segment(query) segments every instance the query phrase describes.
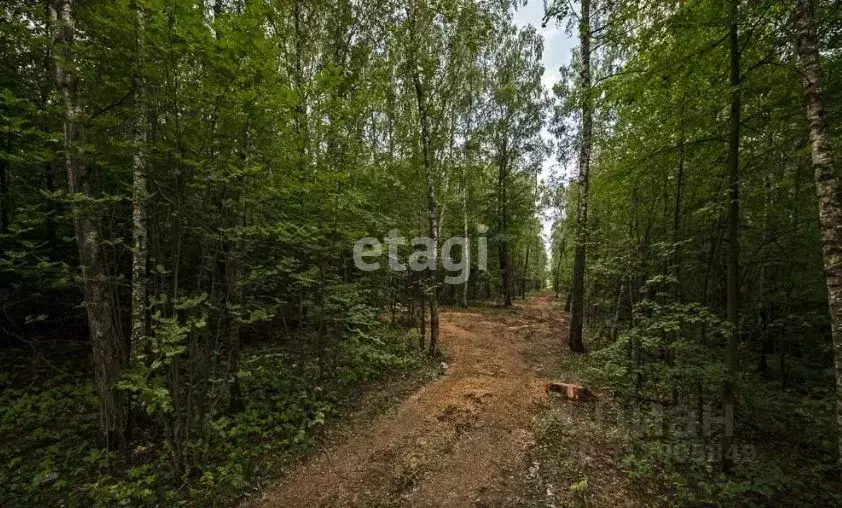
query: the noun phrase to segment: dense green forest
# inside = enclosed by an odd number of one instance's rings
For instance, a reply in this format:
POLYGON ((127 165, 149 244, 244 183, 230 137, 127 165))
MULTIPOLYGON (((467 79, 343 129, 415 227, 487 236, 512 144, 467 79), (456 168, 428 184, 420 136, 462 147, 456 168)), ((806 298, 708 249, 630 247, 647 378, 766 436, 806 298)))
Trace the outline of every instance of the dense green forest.
POLYGON ((530 293, 552 288, 566 326, 553 329, 566 374, 612 400, 684 411, 701 428, 712 410, 722 425, 691 438, 712 450, 688 462, 655 456, 661 441, 641 441, 625 455, 623 472, 664 484, 672 503, 807 505, 842 503, 842 193, 836 148, 842 144, 842 5, 832 0, 592 0, 543 2, 543 24, 564 32, 579 44, 551 90, 545 89, 544 40, 538 28, 514 22, 522 0, 6 0, 0 5, 0 506, 231 505, 280 475, 289 461, 317 445, 324 428, 344 419, 349 403, 397 378, 422 380, 445 374, 449 359, 439 315, 446 309, 516 312, 530 293), (360 257, 379 265, 361 270, 360 257), (541 231, 552 220, 551 238, 541 231))
POLYGON ((2 109, 2 339, 4 347, 1 504, 167 503, 193 496, 238 495, 260 469, 262 456, 311 439, 344 387, 419 362, 408 342, 436 354, 439 300, 454 304, 503 294, 506 300, 543 281, 547 254, 538 235, 536 172, 548 149, 538 135, 550 105, 541 83, 541 41, 534 30, 516 30, 509 6, 458 1, 435 4, 371 1, 168 1, 74 2, 3 2, 1 19, 2 109), (397 230, 405 237, 477 236, 484 225, 490 228, 491 264, 461 287, 444 285, 428 272, 359 271, 350 252, 356 239, 397 230), (385 308, 390 319, 420 330, 413 340, 376 321, 385 308))
MULTIPOLYGON (((739 480, 718 488, 752 494, 737 501, 779 505, 828 505, 840 503, 836 456, 842 456, 842 336, 840 332, 840 217, 839 166, 833 151, 839 139, 842 116, 842 6, 839 2, 787 1, 583 2, 577 6, 559 1, 548 14, 567 17, 580 45, 576 61, 555 87, 559 100, 556 129, 561 139, 572 130, 568 149, 577 166, 576 179, 558 198, 569 211, 554 226, 552 243, 556 291, 571 289, 566 304, 571 313, 570 349, 590 353, 582 366, 591 382, 600 382, 633 399, 682 408, 701 427, 710 409, 725 420, 724 428, 696 442, 716 442, 705 461, 688 466, 702 471, 711 465, 739 480), (778 497, 788 489, 793 497, 778 497)), ((653 454, 651 443, 641 443, 643 458, 653 454)))

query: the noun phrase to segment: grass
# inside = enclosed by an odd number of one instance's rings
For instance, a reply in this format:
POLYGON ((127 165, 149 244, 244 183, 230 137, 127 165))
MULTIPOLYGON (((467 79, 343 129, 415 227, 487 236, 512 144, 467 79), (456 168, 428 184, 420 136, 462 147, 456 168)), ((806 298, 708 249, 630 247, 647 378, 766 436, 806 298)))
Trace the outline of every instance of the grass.
POLYGON ((571 403, 555 398, 536 425, 536 443, 531 456, 529 506, 842 506, 842 488, 836 463, 836 433, 833 392, 826 375, 807 365, 793 366, 806 373, 783 390, 778 379, 762 379, 745 364, 742 369, 735 436, 735 468, 731 475, 722 474, 719 466, 721 425, 717 422, 718 400, 711 398, 703 413, 701 425, 697 421, 698 411, 691 397, 681 397, 678 404, 672 404, 667 395, 658 401, 640 399, 634 392, 634 380, 619 376, 598 349, 580 357, 570 353, 553 337, 534 336, 528 358, 549 377, 581 383, 599 395, 594 403, 571 403))
POLYGON ((272 481, 323 443, 335 438, 343 427, 373 416, 436 375, 437 365, 410 347, 406 332, 385 327, 371 340, 350 341, 332 351, 330 371, 299 348, 280 346, 248 348, 242 352, 242 380, 247 409, 238 415, 213 417, 193 438, 183 440, 181 452, 192 457, 190 469, 177 473, 172 463, 172 449, 165 432, 148 430, 168 426, 144 425, 142 415, 138 420, 130 449, 120 454, 103 450, 97 439, 97 410, 87 349, 67 344, 34 360, 30 351, 5 350, 0 353, 0 465, 0 506, 115 505, 148 506, 228 506, 272 481), (51 359, 62 358, 60 365, 51 359))

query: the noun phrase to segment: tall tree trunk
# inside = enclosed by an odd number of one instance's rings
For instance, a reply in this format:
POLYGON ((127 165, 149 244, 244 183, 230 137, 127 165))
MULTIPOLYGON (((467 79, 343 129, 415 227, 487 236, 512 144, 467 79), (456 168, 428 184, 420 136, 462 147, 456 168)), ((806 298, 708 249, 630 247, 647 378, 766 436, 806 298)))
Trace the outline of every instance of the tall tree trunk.
MULTIPOLYGON (((470 186, 468 180, 468 175, 473 165, 473 146, 470 141, 474 131, 473 123, 474 113, 474 76, 472 73, 469 82, 469 106, 467 114, 467 128, 465 134, 465 159, 466 163, 462 165, 461 175, 461 187, 463 230, 463 235, 465 239, 465 246, 464 256, 465 262, 470 269, 471 265, 471 255, 469 235, 469 216, 470 186)), ((470 275, 462 285, 459 297, 461 308, 468 308, 469 285, 470 275)))
POLYGON ((109 448, 118 449, 127 446, 127 405, 115 385, 128 361, 127 345, 114 319, 115 310, 107 277, 107 268, 102 246, 102 213, 94 201, 97 197, 99 183, 94 169, 86 165, 78 148, 82 141, 83 130, 81 124, 82 110, 77 103, 73 58, 74 22, 71 0, 54 0, 50 7, 51 20, 55 30, 55 57, 56 88, 64 109, 64 141, 65 163, 70 194, 82 198, 73 200, 73 218, 84 284, 85 305, 87 313, 92 344, 96 391, 99 401, 101 434, 109 448))
POLYGON ((423 352, 426 345, 426 299, 424 293, 423 283, 423 278, 419 278, 418 285, 419 283, 419 310, 420 314, 419 327, 419 350, 423 352))
MULTIPOLYGON (((771 318, 771 303, 767 293, 767 268, 766 263, 762 262, 759 269, 758 282, 758 310, 760 318, 760 325, 761 343, 758 361, 758 371, 764 378, 768 375, 767 354, 772 352, 772 337, 770 332, 771 318)), ((763 179, 765 195, 761 239, 761 245, 765 247, 770 241, 771 236, 770 227, 770 216, 771 210, 774 205, 772 177, 766 174, 763 179)))
MULTIPOLYGON (((463 234, 465 241, 465 247, 463 253, 463 261, 469 268, 471 263, 471 256, 469 236, 468 205, 468 188, 466 170, 463 168, 462 183, 462 196, 463 234)), ((460 308, 468 308, 468 277, 462 285, 459 297, 460 308)))
POLYGON ((525 299, 527 289, 526 289, 528 278, 529 258, 530 250, 530 246, 531 245, 527 244, 526 254, 525 257, 521 288, 521 298, 525 299))
POLYGON ((739 320, 740 297, 739 262, 739 224, 740 218, 739 187, 740 183, 739 172, 740 131, 741 113, 741 79, 738 25, 739 13, 739 0, 731 0, 729 28, 731 102, 730 109, 730 127, 728 159, 729 205, 727 232, 728 238, 727 269, 727 317, 730 327, 730 331, 727 342, 725 363, 726 369, 723 397, 723 406, 725 426, 722 435, 722 470, 727 473, 731 471, 733 464, 733 449, 732 451, 738 360, 739 320))
MULTIPOLYGON (((242 202, 242 177, 234 177, 229 173, 223 185, 220 202, 222 233, 220 252, 217 259, 217 272, 222 283, 220 332, 223 342, 224 371, 227 387, 227 408, 230 413, 237 413, 244 409, 241 387, 239 382, 240 330, 237 313, 242 301, 242 290, 240 286, 241 271, 237 241, 231 238, 230 227, 232 217, 234 226, 242 226, 243 209, 242 202)), ((241 154, 244 167, 248 167, 249 161, 250 139, 248 127, 243 132, 243 142, 241 154)), ((214 14, 217 19, 223 12, 223 0, 214 0, 214 14)), ((299 318, 299 331, 304 320, 303 313, 303 305, 304 299, 302 294, 299 318)), ((217 40, 222 39, 222 34, 217 27, 215 31, 217 40)))
POLYGON ((812 0, 798 0, 795 15, 797 34, 797 49, 804 79, 807 117, 808 121, 815 183, 819 206, 819 218, 823 249, 823 255, 832 332, 837 390, 837 424, 839 428, 839 462, 842 467, 842 333, 839 328, 842 324, 842 197, 839 180, 835 168, 835 161, 826 114, 824 108, 822 86, 822 73, 815 22, 815 9, 812 0))
POLYGON ((430 130, 425 91, 417 59, 418 44, 417 19, 413 17, 412 21, 414 34, 413 44, 415 45, 411 61, 413 82, 415 91, 419 116, 420 138, 422 150, 424 174, 429 224, 429 233, 434 245, 433 255, 436 268, 429 276, 432 282, 429 296, 430 310, 430 332, 429 355, 436 355, 439 332, 438 283, 437 273, 438 261, 438 208, 435 190, 434 178, 433 157, 430 141, 430 130))
MULTIPOLYGON (((9 159, 6 157, 0 157, 0 234, 4 234, 8 231, 10 210, 9 197, 9 183, 10 179, 9 174, 9 159)), ((4 151, 7 155, 11 153, 11 125, 6 125, 4 140, 5 147, 4 151)))
POLYGON ((146 207, 147 185, 147 163, 145 155, 148 123, 145 84, 142 74, 142 53, 144 41, 144 25, 143 12, 139 6, 135 4, 136 16, 136 44, 134 85, 135 89, 135 139, 136 145, 133 163, 132 184, 132 231, 133 239, 131 321, 131 330, 130 347, 133 363, 144 360, 150 353, 147 341, 147 268, 148 246, 146 207))
POLYGON ((580 84, 582 95, 582 122, 580 146, 578 184, 579 190, 574 255, 573 277, 571 295, 571 314, 569 340, 569 347, 574 352, 585 352, 583 340, 584 305, 584 281, 586 266, 586 242, 589 172, 592 137, 592 113, 590 54, 591 50, 590 0, 582 0, 579 29, 581 65, 580 84))
POLYGON ((512 296, 511 269, 509 265, 508 222, 508 185, 508 156, 506 143, 504 140, 500 149, 498 175, 499 208, 500 240, 500 246, 498 251, 504 301, 504 306, 508 307, 512 306, 512 296))
POLYGON ((673 233, 672 237, 674 248, 674 252, 673 273, 676 279, 675 284, 674 294, 676 302, 681 302, 681 296, 682 256, 681 215, 685 159, 685 143, 686 143, 683 117, 684 113, 684 106, 682 101, 681 114, 682 116, 681 121, 680 136, 679 161, 677 169, 676 181, 675 206, 673 220, 673 233))
MULTIPOLYGON (((305 22, 301 12, 301 0, 293 0, 294 40, 294 62, 293 83, 295 91, 298 95, 295 107, 295 129, 298 145, 298 166, 299 172, 298 179, 304 180, 307 161, 307 152, 309 133, 306 119, 307 111, 305 100, 303 61, 303 56, 305 36, 302 26, 305 22)), ((303 207, 303 196, 299 204, 303 207)), ((217 0, 216 4, 221 7, 221 3, 217 0)))
MULTIPOLYGON (((223 282, 224 300, 222 311, 224 315, 222 331, 225 353, 225 371, 228 388, 228 412, 237 413, 245 409, 239 377, 240 339, 239 309, 242 305, 243 297, 241 282, 242 277, 241 273, 240 246, 236 238, 231 238, 232 232, 223 232, 220 273, 223 282)), ((233 225, 238 228, 243 227, 242 177, 237 177, 226 183, 223 192, 222 206, 221 210, 224 217, 233 219, 233 225)), ((243 160, 245 165, 249 165, 249 136, 247 128, 244 137, 244 151, 243 160)))
MULTIPOLYGON (((53 158, 49 158, 43 163, 45 189, 52 194, 55 190, 55 170, 53 158)), ((55 80, 46 79, 41 89, 40 96, 40 111, 45 112, 51 107, 50 102, 55 83, 55 80)), ((43 71, 45 76, 54 76, 54 60, 52 44, 46 44, 43 56, 43 71)), ((56 231, 56 221, 53 213, 48 213, 45 219, 45 235, 48 242, 57 242, 56 231)), ((52 1, 43 1, 43 11, 45 18, 45 34, 53 34, 53 26, 51 16, 52 1)), ((44 119, 40 127, 45 131, 52 129, 52 122, 48 115, 44 115, 44 119)), ((55 210, 54 203, 49 209, 55 210)))
MULTIPOLYGON (((225 366, 226 380, 228 387, 228 412, 237 413, 245 409, 239 377, 240 338, 239 334, 240 328, 236 311, 242 304, 242 289, 240 285, 240 263, 231 240, 225 239, 223 247, 223 266, 225 298, 223 313, 225 314, 224 324, 222 332, 225 343, 225 366)), ((235 210, 228 213, 237 213, 235 210)))

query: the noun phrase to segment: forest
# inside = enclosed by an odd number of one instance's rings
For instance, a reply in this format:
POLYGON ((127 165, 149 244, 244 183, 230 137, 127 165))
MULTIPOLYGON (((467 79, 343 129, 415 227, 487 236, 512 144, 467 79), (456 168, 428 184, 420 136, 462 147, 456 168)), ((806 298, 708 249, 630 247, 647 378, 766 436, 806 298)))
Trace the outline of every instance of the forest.
POLYGON ((842 145, 842 3, 831 0, 3 0, 0 14, 0 506, 842 506, 842 169, 834 149, 842 145))

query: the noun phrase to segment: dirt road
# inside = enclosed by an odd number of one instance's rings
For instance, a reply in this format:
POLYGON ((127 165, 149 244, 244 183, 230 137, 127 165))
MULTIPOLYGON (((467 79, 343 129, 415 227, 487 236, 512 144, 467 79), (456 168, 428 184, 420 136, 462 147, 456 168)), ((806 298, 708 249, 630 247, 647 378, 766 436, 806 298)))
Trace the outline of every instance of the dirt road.
POLYGON ((450 356, 446 375, 415 393, 396 408, 358 429, 345 442, 323 451, 250 504, 255 507, 390 506, 437 507, 504 506, 518 504, 518 484, 525 477, 527 452, 534 441, 532 429, 536 415, 546 403, 545 380, 525 361, 529 338, 539 334, 562 334, 561 317, 552 312, 549 296, 541 295, 509 310, 487 307, 462 311, 450 310, 442 313, 441 341, 450 356))

